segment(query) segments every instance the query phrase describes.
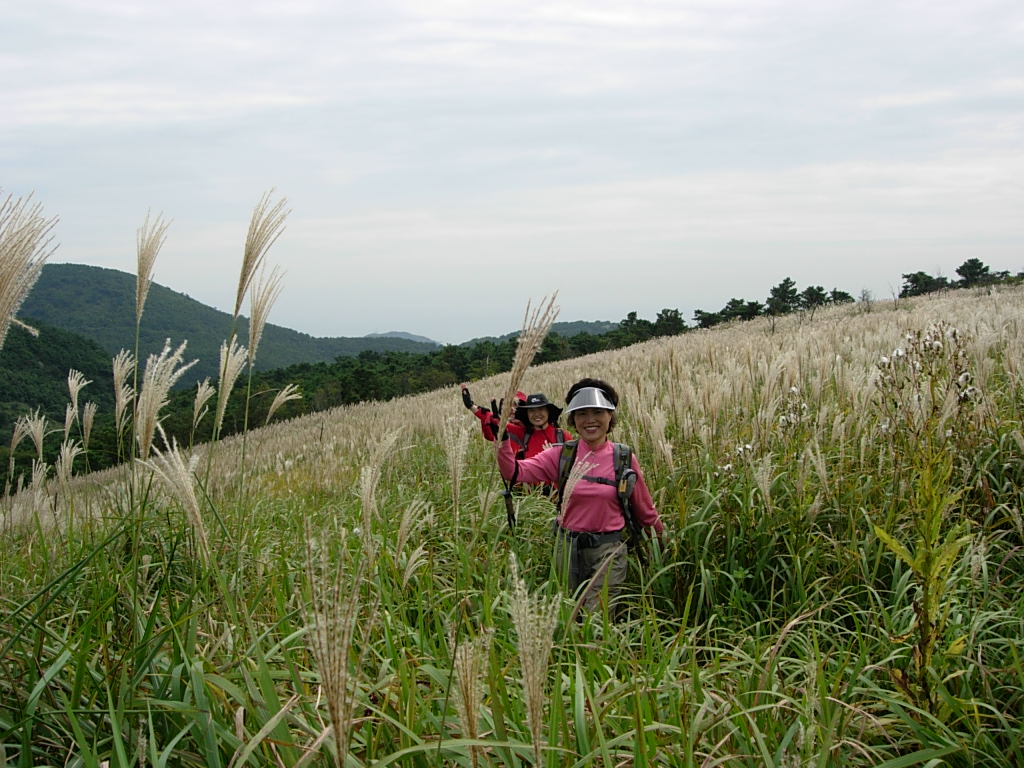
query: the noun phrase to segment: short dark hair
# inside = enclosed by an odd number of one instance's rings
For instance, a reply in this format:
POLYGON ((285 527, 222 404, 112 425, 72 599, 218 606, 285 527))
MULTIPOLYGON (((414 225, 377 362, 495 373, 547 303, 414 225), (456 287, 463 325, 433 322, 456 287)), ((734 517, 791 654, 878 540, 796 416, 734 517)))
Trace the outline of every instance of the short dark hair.
MULTIPOLYGON (((601 379, 591 378, 582 378, 571 386, 566 395, 566 400, 567 406, 575 394, 582 389, 592 387, 601 390, 610 402, 617 407, 619 403, 619 397, 615 389, 609 384, 601 379)), ((567 424, 575 429, 575 423, 574 412, 567 413, 567 424)), ((616 411, 612 411, 612 415, 609 428, 609 432, 613 429, 616 424, 616 411)))

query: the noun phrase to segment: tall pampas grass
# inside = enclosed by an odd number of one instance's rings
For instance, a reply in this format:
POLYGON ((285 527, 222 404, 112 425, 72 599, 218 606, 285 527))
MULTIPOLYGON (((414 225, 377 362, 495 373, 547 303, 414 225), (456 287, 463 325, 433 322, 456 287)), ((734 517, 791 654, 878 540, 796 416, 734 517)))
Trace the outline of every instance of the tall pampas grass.
POLYGON ((195 473, 198 457, 194 456, 187 461, 178 447, 176 440, 172 440, 171 446, 163 451, 154 449, 152 458, 144 459, 141 463, 156 475, 173 498, 180 504, 193 531, 201 560, 208 569, 213 566, 210 544, 195 488, 195 473))
POLYGON ((141 228, 137 230, 137 275, 136 298, 136 326, 138 331, 144 307, 152 282, 152 273, 156 258, 166 239, 166 231, 170 222, 164 222, 160 213, 151 223, 150 213, 148 212, 141 228))
MULTIPOLYGON (((453 664, 456 682, 454 696, 455 707, 462 729, 463 739, 480 739, 480 716, 484 702, 483 674, 487 663, 493 630, 487 629, 471 641, 459 643, 453 632, 449 642, 453 649, 453 664)), ((471 765, 477 768, 482 748, 474 745, 470 747, 471 765)))
POLYGON ((283 276, 279 269, 275 266, 268 275, 265 271, 261 270, 260 278, 252 284, 250 301, 249 344, 249 355, 248 359, 251 372, 253 367, 257 351, 270 310, 282 291, 283 285, 283 276))
POLYGON ((288 402, 302 399, 302 394, 294 383, 290 383, 277 392, 268 410, 265 421, 265 427, 268 423, 279 408, 288 402))
MULTIPOLYGON (((560 311, 556 303, 557 292, 546 298, 534 309, 529 301, 524 315, 523 326, 517 342, 517 346, 509 381, 503 400, 499 421, 499 435, 503 432, 512 414, 514 397, 526 372, 543 343, 560 311)), ((496 449, 500 447, 500 441, 495 441, 496 449)))
POLYGON ((68 374, 67 382, 72 410, 72 420, 78 419, 79 411, 79 395, 82 389, 93 381, 87 380, 83 374, 77 370, 71 369, 68 374))
MULTIPOLYGON (((378 618, 381 591, 372 587, 368 580, 372 567, 372 560, 365 555, 354 565, 349 548, 343 544, 337 548, 337 560, 333 562, 327 547, 316 539, 307 520, 306 525, 306 575, 312 592, 307 614, 308 637, 311 651, 320 675, 320 682, 330 717, 335 749, 335 764, 340 768, 346 765, 351 737, 361 667, 371 644, 369 640, 378 618)), ((345 538, 348 534, 345 530, 330 533, 330 538, 345 538)))
POLYGON ((220 350, 220 381, 217 390, 217 399, 213 435, 216 440, 221 430, 229 396, 235 385, 248 356, 246 348, 237 344, 236 340, 233 335, 229 342, 222 343, 220 350))
POLYGON ((459 524, 460 514, 460 500, 462 479, 466 464, 466 453, 469 441, 468 432, 461 426, 462 420, 456 417, 449 417, 443 423, 443 440, 452 487, 453 512, 456 528, 459 524))
MULTIPOLYGON (((583 456, 579 456, 570 469, 562 494, 559 505, 561 511, 557 521, 561 525, 562 516, 567 505, 577 485, 583 477, 585 475, 598 466, 596 462, 586 461, 587 457, 592 453, 588 448, 587 451, 583 456)), ((578 445, 584 445, 582 439, 578 445)))
POLYGON ((66 439, 62 444, 55 465, 55 476, 62 488, 66 489, 73 473, 73 467, 74 461, 83 451, 81 444, 76 441, 66 439))
POLYGON ((10 495, 14 478, 15 464, 15 453, 20 444, 29 434, 28 416, 21 416, 16 419, 12 435, 9 451, 9 458, 7 478, 5 488, 5 497, 10 495))
POLYGON ((43 461, 44 440, 47 434, 47 417, 37 408, 31 415, 19 417, 19 424, 24 420, 25 429, 32 440, 36 453, 36 460, 43 461))
POLYGON ((46 260, 56 248, 52 243, 52 231, 57 221, 56 217, 48 219, 43 218, 41 204, 31 202, 31 198, 15 198, 8 196, 0 205, 0 349, 2 349, 11 324, 17 321, 15 315, 37 280, 46 260))
POLYGON ((121 437, 127 425, 125 417, 135 396, 135 390, 133 385, 128 383, 128 375, 135 371, 135 356, 129 351, 123 349, 112 359, 114 398, 114 424, 118 447, 120 452, 121 437))
POLYGON ((81 420, 82 430, 82 439, 83 449, 88 453, 89 442, 94 422, 98 407, 95 402, 90 401, 85 403, 82 409, 82 416, 81 420))
POLYGON ((271 204, 272 189, 264 194, 254 209, 251 218, 243 254, 243 258, 233 315, 236 319, 240 313, 243 301, 256 272, 261 266, 268 250, 283 231, 285 221, 290 211, 286 210, 286 199, 282 198, 277 203, 271 204))
POLYGON ((144 461, 149 458, 159 419, 160 412, 169 402, 168 394, 171 388, 197 361, 184 363, 183 355, 187 342, 182 342, 178 348, 172 351, 169 338, 159 355, 152 355, 148 357, 143 379, 143 384, 137 400, 134 423, 135 435, 139 458, 144 461))
POLYGON ((520 578, 516 559, 514 553, 510 557, 511 576, 513 581, 509 608, 516 634, 523 677, 522 682, 528 722, 534 751, 534 765, 541 765, 541 749, 543 738, 545 691, 548 674, 548 666, 558 615, 559 597, 547 599, 540 595, 530 595, 524 580, 520 578))

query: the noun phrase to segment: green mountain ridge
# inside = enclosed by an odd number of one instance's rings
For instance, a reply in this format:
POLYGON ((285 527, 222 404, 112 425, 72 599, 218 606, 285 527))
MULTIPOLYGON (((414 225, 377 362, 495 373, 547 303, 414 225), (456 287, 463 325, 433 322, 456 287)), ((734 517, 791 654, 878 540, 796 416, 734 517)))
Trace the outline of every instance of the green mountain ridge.
MULTIPOLYGON (((91 339, 112 356, 122 349, 135 350, 135 306, 136 276, 118 270, 78 264, 47 264, 19 312, 19 317, 30 323, 34 320, 91 339)), ((147 298, 140 327, 140 360, 160 352, 168 338, 174 347, 187 340, 185 360, 199 359, 196 365, 184 375, 179 386, 188 386, 207 377, 217 379, 220 347, 231 331, 231 316, 166 287, 153 283, 147 298)), ((354 356, 366 350, 378 352, 398 351, 420 353, 437 349, 435 344, 394 337, 316 337, 267 322, 258 349, 256 368, 265 371, 303 363, 329 362, 343 356, 354 356)), ((248 319, 239 319, 239 338, 244 344, 248 336, 248 319)))

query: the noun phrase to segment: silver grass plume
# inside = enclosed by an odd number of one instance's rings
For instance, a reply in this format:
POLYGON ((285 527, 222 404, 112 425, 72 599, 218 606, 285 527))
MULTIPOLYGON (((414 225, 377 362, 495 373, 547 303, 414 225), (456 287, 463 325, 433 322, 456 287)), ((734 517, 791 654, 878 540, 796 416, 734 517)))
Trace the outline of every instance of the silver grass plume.
POLYGON ((199 458, 193 455, 187 463, 174 438, 169 449, 161 450, 154 448, 152 458, 141 461, 142 465, 154 472, 170 494, 181 506, 194 533, 201 558, 206 567, 212 567, 212 555, 207 534, 195 488, 195 469, 199 458))
MULTIPOLYGON (((516 351, 508 385, 503 400, 503 404, 499 418, 498 435, 503 432, 512 413, 514 396, 519 389, 523 377, 543 343, 558 315, 559 308, 556 304, 557 291, 549 297, 544 299, 536 309, 532 309, 529 301, 524 316, 523 326, 518 338, 516 351)), ((500 441, 495 441, 496 451, 500 446, 500 441)))
MULTIPOLYGON (((471 641, 458 643, 453 634, 449 639, 453 650, 453 664, 456 682, 453 699, 462 730, 463 739, 480 739, 480 713, 482 709, 484 697, 483 674, 486 667, 493 630, 487 629, 471 641)), ((479 766, 479 759, 482 748, 478 746, 470 746, 470 755, 473 768, 479 766)))
POLYGON ((127 383, 128 377, 135 367, 135 356, 130 352, 123 349, 112 359, 113 383, 115 400, 114 407, 114 419, 116 435, 120 438, 126 426, 125 421, 125 415, 129 406, 135 398, 133 386, 127 383))
POLYGON ((559 597, 555 597, 549 600, 540 595, 530 595, 524 580, 519 577, 517 562, 513 553, 510 557, 510 567, 513 584, 510 602, 510 612, 516 632, 520 659, 523 675, 523 689, 529 727, 534 750, 535 765, 541 765, 541 752, 545 696, 544 691, 548 675, 548 664, 558 617, 559 597))
POLYGON ((19 421, 24 420, 26 430, 33 442, 36 452, 36 459, 42 462, 43 456, 44 442, 46 434, 47 417, 43 414, 37 408, 32 415, 19 417, 19 421))
POLYGON ((220 380, 218 388, 214 428, 214 436, 219 435, 226 409, 229 396, 247 359, 246 347, 237 345, 236 338, 232 335, 229 342, 222 343, 220 350, 220 380))
MULTIPOLYGON (((353 553, 343 544, 338 547, 336 562, 332 563, 330 553, 316 539, 306 519, 306 574, 310 585, 311 601, 306 614, 310 649, 317 666, 333 729, 332 733, 335 744, 335 764, 340 768, 346 764, 354 716, 360 673, 378 617, 381 590, 373 588, 368 578, 372 565, 368 557, 360 557, 358 563, 352 563, 353 553)), ((343 540, 348 534, 343 529, 340 533, 343 540)))
POLYGON ((82 447, 77 441, 65 440, 61 446, 59 454, 55 464, 55 475, 61 486, 66 488, 72 475, 74 459, 82 453, 82 447))
POLYGON ((5 496, 10 494, 15 466, 15 454, 18 447, 23 440, 29 435, 30 431, 27 416, 19 416, 15 422, 9 452, 9 456, 8 473, 5 490, 5 496))
POLYGON ((9 196, 0 203, 0 348, 2 348, 11 324, 16 321, 16 314, 37 280, 46 260, 56 248, 52 243, 52 231, 57 218, 43 219, 41 205, 31 203, 31 198, 14 198, 9 196))
POLYGON ((134 424, 136 441, 138 446, 140 459, 145 460, 149 457, 159 418, 159 413, 168 402, 168 394, 171 388, 196 361, 183 364, 183 355, 187 342, 183 342, 176 350, 171 351, 169 338, 158 356, 152 354, 148 357, 143 377, 143 383, 137 400, 134 424))
MULTIPOLYGON (((568 502, 581 478, 597 466, 597 463, 585 460, 592 452, 588 450, 586 454, 578 458, 571 468, 567 478, 560 505, 563 514, 568 505, 568 502)), ((561 515, 557 521, 561 524, 561 515)))
POLYGON ((294 383, 290 383, 277 392, 268 410, 265 421, 265 425, 269 424, 270 420, 278 409, 287 402, 302 399, 302 394, 294 383))
POLYGON ((82 439, 83 449, 88 451, 89 441, 98 407, 95 402, 90 401, 85 403, 82 409, 82 439))
POLYGON ((150 222, 150 214, 148 211, 145 220, 141 228, 137 232, 137 277, 136 300, 136 324, 140 324, 144 307, 152 282, 152 271, 157 256, 166 239, 166 233, 169 223, 162 220, 162 214, 158 215, 154 221, 150 222))
POLYGON ((400 520, 394 553, 399 554, 403 551, 410 536, 422 525, 432 523, 432 514, 429 503, 419 497, 407 505, 400 520))
POLYGON ((64 439, 66 440, 70 438, 71 427, 73 426, 76 415, 75 407, 71 403, 67 403, 66 406, 63 430, 64 434, 64 439))
POLYGON ((68 374, 67 383, 72 409, 72 420, 77 419, 79 412, 79 396, 81 389, 93 381, 87 380, 83 374, 75 369, 71 369, 68 374))
POLYGON ((243 301, 254 275, 261 265, 269 248, 282 233, 285 221, 289 213, 285 208, 286 202, 284 197, 272 206, 270 201, 273 190, 264 194, 254 209, 251 218, 247 235, 233 315, 238 318, 243 301))
POLYGON ((261 269, 260 278, 252 284, 250 301, 249 344, 249 355, 248 359, 250 368, 254 365, 256 354, 270 310, 280 294, 283 286, 283 277, 276 265, 268 275, 261 269))
POLYGON ((469 439, 468 431, 462 427, 462 420, 456 417, 448 417, 443 423, 443 439, 452 487, 452 493, 453 511, 456 529, 459 525, 460 513, 460 501, 462 478, 466 463, 466 455, 469 439))
POLYGON ((210 382, 208 377, 201 382, 197 383, 197 388, 193 408, 193 413, 192 428, 193 432, 197 429, 200 422, 208 411, 207 403, 215 393, 216 389, 210 382))
POLYGON ((400 432, 398 429, 385 434, 369 457, 367 465, 361 467, 359 484, 362 516, 361 534, 364 546, 364 551, 367 558, 375 557, 376 550, 372 534, 374 521, 378 517, 379 509, 376 494, 379 485, 384 464, 394 449, 400 432))

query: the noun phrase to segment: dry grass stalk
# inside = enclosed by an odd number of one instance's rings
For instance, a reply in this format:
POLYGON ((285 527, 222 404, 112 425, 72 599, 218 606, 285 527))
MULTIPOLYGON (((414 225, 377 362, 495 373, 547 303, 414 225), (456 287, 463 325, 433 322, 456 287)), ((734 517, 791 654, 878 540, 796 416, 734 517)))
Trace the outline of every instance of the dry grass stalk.
POLYGON ((76 408, 71 402, 66 405, 64 424, 63 428, 64 434, 64 440, 69 439, 71 428, 73 425, 77 415, 76 408))
POLYGON ((174 439, 170 448, 163 451, 154 449, 152 458, 140 462, 154 472, 162 481, 168 491, 182 507, 195 536, 201 559, 206 567, 213 567, 212 555, 207 534, 195 488, 195 468, 198 462, 198 457, 194 456, 187 462, 174 439))
POLYGON ((83 448, 88 452, 89 441, 98 407, 95 402, 90 401, 85 403, 82 410, 82 438, 83 448))
POLYGON ((18 422, 24 421, 25 427, 34 444, 37 460, 42 461, 43 457, 44 442, 47 432, 46 428, 47 424, 47 417, 37 408, 32 415, 19 417, 18 422))
POLYGON ((135 356, 123 348, 113 359, 112 364, 114 393, 115 397, 114 418, 116 435, 120 438, 126 426, 125 415, 129 406, 135 398, 133 386, 127 383, 128 377, 135 367, 135 356))
POLYGON ((247 351, 245 347, 237 345, 236 339, 233 334, 229 342, 222 343, 220 350, 220 375, 214 427, 214 436, 219 435, 230 394, 247 359, 247 351))
POLYGON ((432 524, 432 512, 428 503, 422 499, 417 498, 407 505, 404 510, 399 524, 394 553, 398 554, 403 551, 410 536, 423 524, 432 524))
MULTIPOLYGON (((524 323, 517 342, 517 347, 508 385, 503 399, 503 403, 499 417, 499 435, 504 430, 512 413, 514 396, 519 389, 523 377, 543 343, 558 315, 559 309, 555 302, 557 298, 557 291, 531 311, 531 304, 528 302, 524 318, 524 323)), ((495 441, 496 450, 501 444, 495 441)))
POLYGON ((400 431, 393 430, 383 436, 369 457, 367 465, 361 468, 359 481, 362 518, 361 534, 367 559, 374 557, 376 552, 372 534, 374 522, 379 513, 377 498, 377 493, 384 464, 395 448, 400 431))
POLYGON ((457 417, 449 417, 443 423, 443 440, 452 486, 453 511, 456 529, 459 525, 460 511, 460 501, 462 478, 466 463, 466 453, 469 441, 469 433, 461 426, 462 420, 457 417))
POLYGON ((71 369, 68 374, 67 382, 73 414, 73 419, 77 419, 79 411, 79 393, 83 387, 93 382, 91 380, 87 380, 81 372, 71 369))
POLYGON ((70 480, 73 470, 73 465, 74 461, 83 451, 81 446, 77 441, 65 440, 61 446, 58 457, 55 463, 55 476, 61 486, 66 488, 70 480))
POLYGON ((514 554, 509 557, 513 585, 510 603, 510 612, 516 632, 520 659, 523 675, 523 688, 528 720, 534 751, 535 765, 541 765, 541 751, 544 716, 545 690, 548 674, 548 664, 558 617, 559 597, 555 597, 549 600, 539 595, 530 595, 525 583, 519 576, 517 563, 514 554))
POLYGON ((0 348, 2 348, 11 324, 14 320, 18 310, 36 282, 46 260, 54 251, 51 232, 56 223, 56 218, 45 219, 41 214, 41 205, 31 203, 31 198, 14 198, 9 196, 0 203, 0 348))
POLYGON ((567 478, 560 504, 560 512, 557 522, 561 524, 564 511, 573 492, 583 476, 598 466, 596 462, 590 462, 585 459, 592 453, 589 449, 583 456, 579 456, 571 468, 567 478))
POLYGON ((144 307, 152 282, 152 271, 157 256, 166 239, 166 233, 169 223, 162 220, 162 214, 158 215, 154 221, 150 222, 150 214, 148 211, 142 227, 137 232, 137 278, 136 301, 136 325, 140 323, 144 307))
POLYGON ((233 315, 238 318, 243 301, 255 273, 261 266, 267 251, 281 234, 289 211, 285 210, 286 201, 284 197, 272 206, 270 201, 273 190, 264 194, 254 209, 251 218, 243 254, 243 258, 233 315))
MULTIPOLYGON (((480 739, 480 714, 483 707, 484 696, 483 675, 487 663, 493 630, 487 629, 471 641, 458 644, 454 636, 450 638, 450 643, 453 647, 453 664, 456 680, 453 699, 462 730, 463 739, 480 739)), ((482 748, 478 746, 470 746, 470 755, 473 768, 477 768, 482 748)))
POLYGON ((208 377, 197 384, 197 390, 194 402, 193 409, 192 431, 194 432, 198 427, 199 423, 208 411, 207 403, 217 390, 210 382, 208 377))
POLYGON ((168 393, 174 384, 196 361, 183 364, 183 355, 187 342, 183 342, 176 350, 172 351, 168 338, 160 355, 152 355, 148 357, 143 379, 143 384, 137 401, 134 421, 135 437, 139 452, 139 458, 145 462, 149 457, 159 418, 159 413, 168 402, 168 393))
POLYGON ((332 564, 329 553, 317 542, 306 520, 307 559, 306 571, 311 590, 311 601, 307 618, 311 652, 318 668, 331 722, 335 744, 335 764, 340 767, 346 765, 358 688, 359 672, 370 645, 369 639, 378 618, 380 593, 366 581, 372 565, 368 557, 362 557, 349 576, 345 566, 352 566, 348 548, 342 545, 338 549, 338 561, 332 564), (359 649, 355 661, 351 658, 354 647, 359 649), (364 603, 366 591, 373 597, 364 603))
POLYGON ((249 347, 249 365, 251 369, 254 364, 257 350, 269 312, 279 296, 283 286, 283 277, 276 265, 268 276, 263 269, 258 280, 252 284, 250 300, 249 347))
POLYGON ((15 454, 18 447, 23 440, 28 436, 30 431, 27 417, 23 416, 17 418, 14 427, 9 452, 9 457, 8 472, 5 487, 5 496, 9 496, 11 491, 11 485, 13 481, 15 466, 15 454))
POLYGON ((287 402, 302 399, 303 396, 296 384, 290 383, 277 392, 268 410, 264 425, 268 425, 271 419, 278 409, 287 402))

